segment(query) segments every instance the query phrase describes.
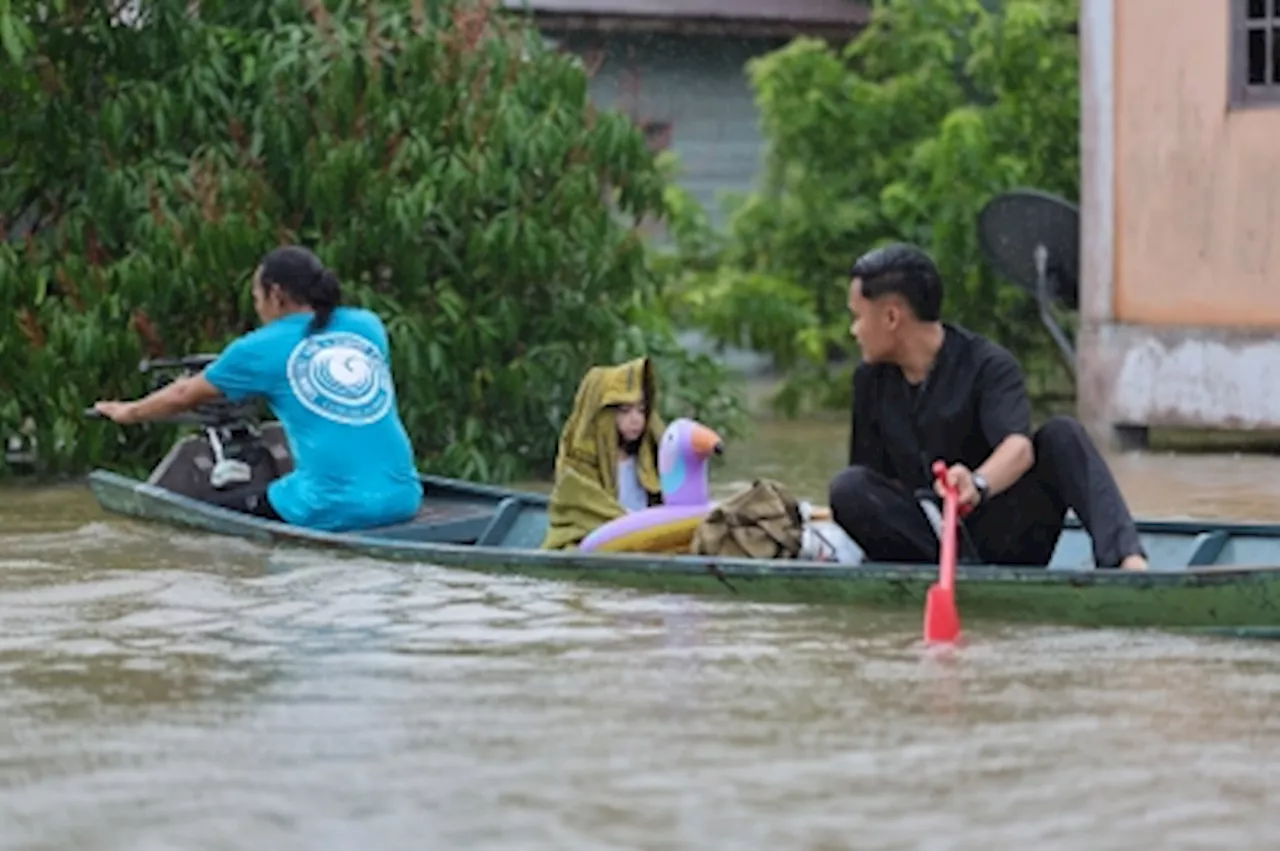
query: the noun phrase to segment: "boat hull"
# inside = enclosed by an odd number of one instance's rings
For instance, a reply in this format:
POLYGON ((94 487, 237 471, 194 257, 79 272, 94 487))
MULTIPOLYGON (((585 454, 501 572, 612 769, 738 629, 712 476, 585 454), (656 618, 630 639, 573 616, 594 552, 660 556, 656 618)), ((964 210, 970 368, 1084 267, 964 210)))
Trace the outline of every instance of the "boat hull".
MULTIPOLYGON (((98 470, 90 476, 90 487, 104 510, 117 514, 254 540, 330 548, 380 558, 670 593, 710 593, 749 601, 840 605, 868 609, 920 611, 929 585, 937 578, 935 565, 868 564, 835 566, 825 563, 537 550, 546 524, 546 496, 423 476, 429 504, 474 506, 469 533, 461 534, 458 525, 441 541, 432 522, 354 534, 327 533, 296 527, 222 509, 113 473, 98 470), (475 543, 458 543, 459 537, 471 537, 475 543)), ((1280 566, 1196 565, 1210 553, 1219 556, 1268 540, 1280 554, 1280 527, 1145 522, 1139 525, 1146 536, 1181 536, 1189 563, 1142 573, 1110 570, 960 566, 956 591, 966 625, 980 620, 1106 627, 1150 627, 1267 632, 1280 629, 1280 566)))

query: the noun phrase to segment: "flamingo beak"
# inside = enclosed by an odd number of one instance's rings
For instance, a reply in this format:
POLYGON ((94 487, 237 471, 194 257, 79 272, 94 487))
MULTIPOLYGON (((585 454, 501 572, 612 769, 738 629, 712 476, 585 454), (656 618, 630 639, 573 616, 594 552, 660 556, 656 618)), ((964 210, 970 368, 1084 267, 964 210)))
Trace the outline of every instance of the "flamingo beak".
POLYGON ((691 431, 690 438, 690 443, 696 455, 705 459, 713 455, 722 455, 724 450, 722 438, 713 430, 703 425, 695 425, 691 431))

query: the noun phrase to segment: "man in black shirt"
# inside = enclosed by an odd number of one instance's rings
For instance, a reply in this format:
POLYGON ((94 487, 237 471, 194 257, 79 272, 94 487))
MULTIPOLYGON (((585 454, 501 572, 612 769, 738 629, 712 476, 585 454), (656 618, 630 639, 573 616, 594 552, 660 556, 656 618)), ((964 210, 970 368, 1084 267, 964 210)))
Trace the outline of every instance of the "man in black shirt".
POLYGON ((1147 561, 1131 516, 1108 466, 1076 420, 1057 416, 1032 434, 1029 402, 1019 364, 1004 347, 956 325, 940 321, 943 288, 936 266, 926 253, 911 245, 895 244, 871 251, 853 263, 848 302, 863 360, 855 372, 849 467, 832 479, 829 500, 835 521, 861 546, 869 561, 935 562, 940 551, 937 536, 914 495, 920 489, 940 490, 929 468, 939 458, 949 465, 948 481, 958 489, 961 505, 973 510, 963 521, 968 543, 984 563, 1047 566, 1060 536, 1067 508, 1073 509, 1092 538, 1095 565, 1104 568, 1146 569, 1147 561))

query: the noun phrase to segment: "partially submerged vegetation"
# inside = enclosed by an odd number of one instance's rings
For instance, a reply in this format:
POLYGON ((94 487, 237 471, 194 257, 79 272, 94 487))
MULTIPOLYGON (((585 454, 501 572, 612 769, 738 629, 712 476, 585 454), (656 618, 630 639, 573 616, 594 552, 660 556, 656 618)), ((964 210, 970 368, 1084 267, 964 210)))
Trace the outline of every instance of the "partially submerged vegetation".
POLYGON ((716 363, 684 354, 657 302, 659 285, 635 225, 642 217, 663 215, 665 180, 640 131, 624 115, 593 110, 580 62, 549 48, 526 23, 472 2, 244 3, 152 0, 128 26, 112 18, 112 4, 61 0, 52 4, 16 2, 0 11, 0 99, 6 119, 0 132, 0 214, 12 238, 0 243, 0 309, 9 325, 0 338, 0 435, 34 429, 40 473, 79 472, 96 465, 147 466, 168 448, 171 428, 137 429, 122 443, 120 430, 83 421, 80 411, 98 397, 134 397, 145 389, 135 367, 141 357, 215 350, 255 322, 247 284, 257 258, 280 241, 304 241, 343 275, 354 300, 382 314, 391 333, 401 410, 425 470, 493 481, 546 471, 553 459, 558 431, 582 372, 594 363, 648 354, 658 359, 669 409, 691 412, 732 434, 741 417, 716 363))
POLYGON ((100 464, 139 470, 167 449, 171 428, 138 429, 123 443, 119 430, 81 420, 83 406, 102 396, 134 396, 144 389, 134 365, 144 356, 214 350, 254 323, 247 284, 255 259, 281 240, 304 241, 344 275, 355 300, 381 313, 390 328, 403 415, 424 470, 498 481, 547 473, 576 382, 588 366, 648 354, 657 359, 666 412, 697 416, 731 437, 744 427, 743 407, 722 365, 687 353, 674 341, 673 322, 770 354, 785 375, 774 408, 784 414, 847 405, 849 358, 845 288, 850 258, 878 242, 901 238, 927 246, 948 278, 947 315, 996 338, 1025 358, 1034 394, 1059 399, 1071 389, 1026 296, 998 279, 979 253, 974 219, 985 200, 1012 186, 1031 185, 1074 199, 1078 184, 1077 0, 887 0, 870 28, 842 50, 804 38, 749 65, 770 153, 761 189, 734 204, 726 233, 716 233, 625 115, 592 109, 581 62, 548 48, 527 22, 471 0, 377 0, 361 3, 249 2, 152 0, 128 27, 113 19, 110 3, 14 0, 0 6, 0 223, 12 238, 0 242, 0 307, 10 324, 0 338, 0 437, 27 429, 39 440, 39 472, 80 472, 100 464), (636 224, 661 218, 675 235, 675 253, 647 249, 636 224))
POLYGON ((1073 390, 1027 295, 1000 279, 979 252, 976 215, 990 198, 1013 187, 1031 186, 1075 200, 1079 182, 1077 0, 889 0, 876 6, 873 23, 845 48, 803 38, 748 65, 770 151, 761 189, 744 198, 729 199, 728 232, 718 235, 686 194, 671 190, 679 253, 667 261, 676 282, 668 291, 672 314, 724 343, 751 346, 771 354, 789 375, 774 401, 782 412, 793 414, 812 406, 846 406, 849 398, 847 275, 853 257, 880 243, 902 240, 926 247, 947 281, 946 316, 1000 341, 1025 360, 1033 395, 1058 398, 1073 390))

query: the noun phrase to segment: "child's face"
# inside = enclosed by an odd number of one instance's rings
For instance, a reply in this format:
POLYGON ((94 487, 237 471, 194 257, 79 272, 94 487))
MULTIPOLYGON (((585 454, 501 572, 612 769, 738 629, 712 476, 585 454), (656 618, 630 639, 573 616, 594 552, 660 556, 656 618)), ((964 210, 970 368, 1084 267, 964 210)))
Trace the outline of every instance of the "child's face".
POLYGON ((618 406, 615 411, 615 421, 618 432, 623 442, 631 442, 637 440, 644 432, 647 415, 647 411, 644 404, 618 406))

